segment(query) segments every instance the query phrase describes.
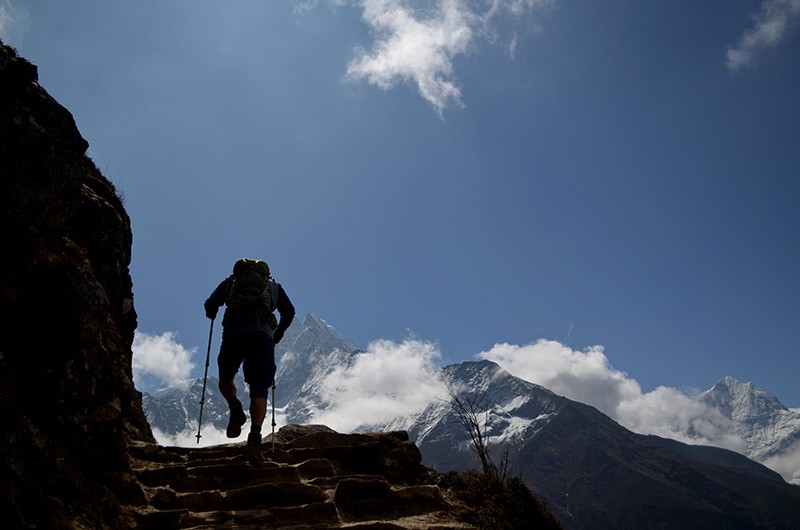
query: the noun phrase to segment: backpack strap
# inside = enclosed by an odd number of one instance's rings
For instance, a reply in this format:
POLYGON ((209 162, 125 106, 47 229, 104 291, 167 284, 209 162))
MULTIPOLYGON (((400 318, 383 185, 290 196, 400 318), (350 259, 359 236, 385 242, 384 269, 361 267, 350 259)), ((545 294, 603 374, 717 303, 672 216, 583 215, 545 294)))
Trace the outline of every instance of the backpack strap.
POLYGON ((270 308, 273 312, 277 307, 278 298, 279 294, 279 290, 278 285, 274 278, 270 277, 265 288, 265 293, 268 289, 270 292, 270 298, 273 307, 270 308))

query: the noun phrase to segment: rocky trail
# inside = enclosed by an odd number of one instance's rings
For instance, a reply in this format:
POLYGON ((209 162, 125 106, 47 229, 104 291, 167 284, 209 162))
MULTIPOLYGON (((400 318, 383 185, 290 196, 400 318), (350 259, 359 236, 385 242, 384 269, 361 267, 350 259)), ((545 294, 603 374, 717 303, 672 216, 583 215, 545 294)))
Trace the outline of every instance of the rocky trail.
POLYGON ((348 528, 381 529, 467 529, 475 527, 461 521, 467 508, 448 498, 447 492, 436 485, 436 474, 420 465, 420 453, 405 432, 342 435, 322 426, 303 426, 291 425, 279 430, 273 442, 269 435, 261 446, 262 459, 250 454, 242 443, 194 449, 135 443, 130 448, 132 466, 149 504, 128 507, 130 524, 140 528, 177 529, 243 528, 320 529, 348 528))

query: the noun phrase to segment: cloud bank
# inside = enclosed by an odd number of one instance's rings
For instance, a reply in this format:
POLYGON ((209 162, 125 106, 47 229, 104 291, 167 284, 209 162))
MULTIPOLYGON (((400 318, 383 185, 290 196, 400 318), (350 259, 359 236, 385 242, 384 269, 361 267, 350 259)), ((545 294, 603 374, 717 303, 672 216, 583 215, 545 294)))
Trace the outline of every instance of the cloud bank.
POLYGON ((800 441, 793 444, 784 452, 781 455, 769 457, 762 461, 763 464, 781 474, 787 482, 800 486, 800 441))
POLYGON ((237 441, 227 438, 224 429, 218 429, 212 425, 203 426, 199 445, 196 437, 197 433, 197 423, 188 427, 183 431, 174 435, 166 433, 156 428, 152 428, 153 435, 159 445, 165 446, 186 447, 206 447, 215 445, 228 444, 237 441))
MULTIPOLYGON (((745 454, 746 448, 733 423, 717 411, 677 389, 663 386, 645 393, 635 379, 612 366, 602 346, 592 346, 580 352, 558 342, 542 339, 527 345, 498 344, 475 357, 495 361, 514 376, 540 385, 568 398, 594 406, 630 430, 643 434, 652 434, 692 444, 703 444, 726 448, 745 454)), ((399 343, 380 339, 370 344, 365 352, 356 355, 352 363, 332 369, 317 386, 320 408, 312 415, 311 422, 324 424, 340 432, 349 432, 397 422, 423 412, 425 408, 448 400, 449 392, 440 375, 441 352, 434 343, 418 340, 407 340, 399 343)), ((134 378, 138 381, 147 375, 164 385, 187 379, 193 366, 190 360, 197 349, 186 349, 176 341, 175 333, 167 332, 160 335, 137 333, 134 340, 134 378)), ((800 485, 800 443, 796 443, 789 451, 761 462, 783 475, 786 480, 800 485)), ((163 445, 195 447, 197 428, 195 424, 175 436, 156 431, 153 436, 163 445)), ((204 424, 200 446, 231 443, 223 431, 204 424)), ((285 411, 277 410, 277 425, 286 425, 285 411)))
POLYGON ((346 367, 339 367, 329 373, 318 388, 322 401, 322 408, 313 418, 314 423, 321 423, 341 432, 348 432, 364 427, 388 423, 400 417, 420 412, 433 402, 447 396, 447 390, 438 373, 441 354, 435 344, 417 340, 407 340, 401 343, 383 340, 370 343, 366 352, 357 355, 353 363, 346 367))
MULTIPOLYGON (((377 39, 370 50, 357 46, 354 57, 348 64, 345 79, 353 82, 366 81, 384 90, 390 90, 398 84, 412 85, 440 116, 449 105, 463 106, 461 92, 454 73, 454 62, 457 57, 467 53, 477 36, 483 35, 494 41, 494 32, 490 29, 492 20, 504 13, 518 18, 526 15, 537 7, 549 4, 549 0, 495 0, 484 2, 472 2, 464 0, 439 0, 423 3, 421 8, 405 0, 363 0, 357 3, 362 10, 362 17, 377 39)), ((510 50, 516 50, 516 38, 514 36, 510 50)))
POLYGON ((698 402, 677 389, 661 386, 645 394, 636 380, 611 366, 602 346, 594 346, 579 352, 555 341, 540 340, 535 343, 523 346, 499 344, 488 351, 479 353, 478 357, 496 362, 511 373, 523 379, 543 386, 570 399, 591 405, 632 431, 645 434, 653 434, 686 442, 720 446, 741 452, 745 449, 743 441, 734 432, 732 422, 717 411, 698 402))
POLYGON ((177 341, 177 335, 173 332, 166 332, 159 335, 136 331, 132 347, 132 367, 135 385, 141 390, 153 389, 172 384, 189 378, 194 365, 191 359, 197 352, 196 348, 187 349, 177 341))
MULTIPOLYGON (((217 428, 213 425, 204 423, 200 432, 201 436, 199 445, 197 438, 197 422, 192 422, 182 432, 174 434, 166 433, 156 428, 152 429, 154 437, 159 444, 165 446, 190 447, 202 447, 245 442, 250 428, 243 430, 242 434, 237 438, 232 439, 227 437, 225 429, 217 428)), ((276 409, 276 430, 287 423, 284 410, 276 409)), ((262 438, 266 438, 271 432, 271 413, 269 413, 262 432, 262 438)))
POLYGON ((727 50, 726 65, 731 71, 736 71, 752 65, 760 53, 785 41, 800 26, 800 0, 762 0, 760 13, 754 17, 754 23, 753 27, 745 31, 736 47, 727 50))

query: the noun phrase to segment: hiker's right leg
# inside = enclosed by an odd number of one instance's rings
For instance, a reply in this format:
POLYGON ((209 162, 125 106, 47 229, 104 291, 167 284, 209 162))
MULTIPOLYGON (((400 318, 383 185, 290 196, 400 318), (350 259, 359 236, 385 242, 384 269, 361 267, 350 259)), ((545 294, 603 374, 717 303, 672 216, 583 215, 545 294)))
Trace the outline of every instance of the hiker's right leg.
POLYGON ((264 387, 263 392, 251 385, 250 414, 252 427, 257 427, 257 432, 259 432, 266 416, 267 408, 267 398, 268 388, 264 387))
POLYGON ((272 386, 275 374, 274 345, 269 335, 259 332, 254 332, 251 336, 252 341, 249 346, 244 361, 244 374, 246 382, 250 385, 250 406, 251 430, 248 440, 248 445, 260 445, 262 428, 267 410, 267 402, 269 387, 272 386))

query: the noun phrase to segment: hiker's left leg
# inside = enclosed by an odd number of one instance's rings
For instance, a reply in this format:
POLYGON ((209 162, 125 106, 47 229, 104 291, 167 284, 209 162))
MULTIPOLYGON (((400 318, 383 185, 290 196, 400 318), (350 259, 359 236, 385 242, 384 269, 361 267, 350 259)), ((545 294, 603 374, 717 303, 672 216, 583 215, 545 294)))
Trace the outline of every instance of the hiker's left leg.
POLYGON ((246 422, 246 418, 241 401, 237 398, 237 389, 234 382, 234 378, 242 362, 242 356, 239 342, 241 338, 235 334, 228 334, 224 332, 218 358, 219 376, 219 390, 229 405, 230 417, 226 432, 227 437, 236 439, 241 433, 241 428, 246 422))
POLYGON ((223 397, 230 403, 232 400, 237 398, 237 390, 232 376, 230 379, 223 379, 222 373, 220 374, 219 383, 219 389, 223 397))
POLYGON ((243 361, 241 338, 239 334, 223 331, 222 341, 219 354, 217 360, 219 372, 219 389, 221 393, 230 405, 232 401, 238 401, 237 396, 237 389, 234 382, 234 378, 240 367, 243 361))

